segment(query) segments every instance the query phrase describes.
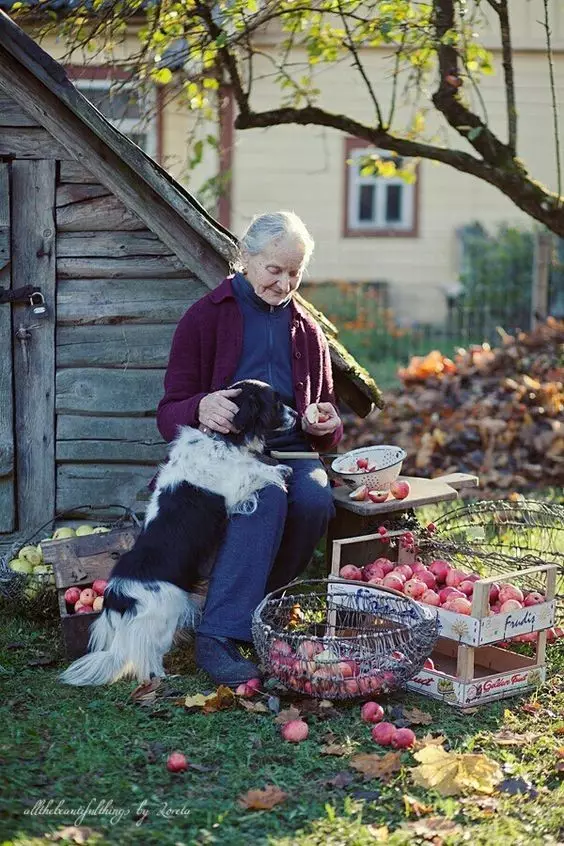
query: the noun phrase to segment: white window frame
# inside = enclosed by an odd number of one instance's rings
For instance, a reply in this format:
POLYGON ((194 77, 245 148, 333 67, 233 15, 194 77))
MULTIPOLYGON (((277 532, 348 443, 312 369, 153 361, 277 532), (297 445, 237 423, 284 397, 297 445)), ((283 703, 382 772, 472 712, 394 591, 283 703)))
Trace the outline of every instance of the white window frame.
POLYGON ((361 168, 359 160, 375 153, 385 159, 391 157, 389 152, 378 148, 360 147, 354 147, 348 154, 348 164, 347 230, 354 232, 412 232, 415 228, 415 186, 397 177, 386 178, 375 175, 362 176, 360 172, 361 168), (387 191, 377 188, 381 186, 394 186, 399 185, 402 190, 402 196, 401 209, 402 217, 400 221, 386 221, 385 216, 385 211, 387 191), (360 188, 365 185, 371 185, 376 186, 376 198, 375 219, 368 220, 359 220, 360 200, 360 188))
MULTIPOLYGON (((114 127, 126 135, 133 134, 144 134, 147 138, 145 151, 151 158, 156 158, 157 150, 157 140, 158 134, 156 116, 156 92, 152 87, 150 91, 138 91, 142 112, 147 113, 152 116, 147 119, 125 118, 118 120, 113 120, 104 115, 114 127)), ((77 79, 73 79, 73 83, 78 90, 83 93, 82 89, 91 88, 109 91, 114 85, 127 90, 138 89, 134 81, 117 81, 113 78, 101 79, 93 79, 86 77, 81 77, 77 79)))

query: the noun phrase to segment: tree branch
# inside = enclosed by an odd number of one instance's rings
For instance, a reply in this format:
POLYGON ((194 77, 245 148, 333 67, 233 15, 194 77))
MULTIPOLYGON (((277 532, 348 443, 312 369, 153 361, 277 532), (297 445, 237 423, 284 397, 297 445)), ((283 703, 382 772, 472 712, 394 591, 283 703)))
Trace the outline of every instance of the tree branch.
POLYGON ((560 152, 560 139, 558 121, 558 109, 554 76, 553 57, 551 39, 551 31, 549 23, 548 8, 548 0, 544 0, 544 27, 546 32, 547 48, 547 55, 549 66, 551 95, 553 116, 555 142, 558 200, 559 206, 562 202, 562 170, 560 152))
POLYGON ((507 0, 499 0, 492 5, 492 0, 488 0, 499 16, 502 47, 502 63, 504 74, 506 97, 508 129, 508 145, 514 155, 516 154, 517 144, 517 112, 515 94, 514 73, 513 68, 511 34, 508 4, 507 0))
POLYGON ((468 173, 496 187, 530 216, 544 223, 554 232, 564 237, 564 218, 559 210, 557 197, 530 178, 523 166, 513 162, 510 168, 507 164, 495 165, 462 151, 443 148, 398 137, 381 128, 370 127, 344 115, 332 113, 313 106, 301 108, 286 107, 260 112, 248 111, 244 114, 239 114, 235 121, 235 129, 263 128, 288 124, 325 126, 365 140, 377 147, 393 151, 404 157, 416 157, 434 160, 450 166, 461 172, 468 173))
POLYGON ((340 0, 338 3, 339 13, 348 37, 348 41, 345 45, 352 55, 354 63, 362 77, 364 81, 375 108, 379 127, 383 127, 383 119, 379 104, 370 81, 359 58, 358 52, 354 44, 348 22, 342 8, 340 0))

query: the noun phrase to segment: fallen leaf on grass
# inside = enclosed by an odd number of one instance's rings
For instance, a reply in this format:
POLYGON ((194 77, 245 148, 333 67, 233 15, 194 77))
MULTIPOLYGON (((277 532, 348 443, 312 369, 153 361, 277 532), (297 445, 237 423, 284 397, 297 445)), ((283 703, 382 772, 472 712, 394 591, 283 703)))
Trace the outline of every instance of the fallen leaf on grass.
POLYGON ((387 826, 381 826, 377 827, 374 825, 367 825, 366 827, 369 832, 374 839, 378 842, 387 842, 389 838, 389 831, 387 826))
POLYGON ((271 713, 268 707, 264 703, 260 702, 252 702, 243 698, 239 698, 239 705, 248 711, 256 713, 271 713))
POLYGON ((404 709, 403 713, 405 718, 412 724, 417 725, 428 725, 433 722, 432 716, 426 712, 425 712, 415 707, 412 709, 404 709))
POLYGON ((324 780, 323 784, 341 789, 349 786, 354 780, 355 776, 348 771, 341 771, 334 776, 330 778, 324 780))
POLYGON ((469 791, 483 793, 492 793, 496 784, 502 780, 502 773, 497 763, 483 755, 448 752, 440 746, 427 746, 413 754, 415 759, 420 762, 419 766, 411 769, 412 780, 415 784, 422 787, 435 789, 444 796, 455 795, 469 791))
POLYGON ((499 807, 499 799, 492 796, 471 796, 462 798, 459 800, 461 805, 467 805, 472 809, 477 809, 483 811, 486 815, 491 815, 497 811, 499 807))
POLYGON ((490 736, 491 740, 498 745, 505 746, 530 744, 540 736, 538 733, 528 732, 521 734, 510 731, 512 730, 504 729, 490 736))
POLYGON ((226 686, 220 685, 217 690, 207 695, 201 694, 196 694, 192 696, 187 696, 184 702, 184 706, 188 709, 193 708, 201 708, 203 713, 212 713, 232 707, 237 699, 233 690, 226 686))
POLYGON ((276 805, 282 803, 289 795, 276 786, 270 785, 263 789, 250 790, 238 798, 239 805, 248 810, 270 810, 276 805))
POLYGON ((301 714, 297 708, 289 707, 291 708, 280 711, 273 721, 277 724, 283 725, 289 722, 300 718, 301 714))
POLYGON ((329 719, 333 717, 339 716, 339 711, 335 708, 334 703, 328 700, 306 699, 300 702, 300 708, 303 714, 310 714, 321 719, 329 719))
POLYGON ((536 715, 542 710, 542 706, 537 702, 529 702, 525 703, 521 706, 521 710, 527 714, 536 715))
POLYGON ((156 677, 149 681, 139 685, 134 689, 130 695, 130 699, 139 704, 144 705, 151 704, 156 698, 156 692, 162 683, 162 678, 156 677))
POLYGON ((70 841, 79 844, 86 844, 89 840, 102 836, 92 828, 81 826, 67 826, 52 834, 46 835, 46 838, 53 841, 64 840, 70 841))
POLYGON ((416 741, 414 747, 414 751, 418 751, 423 748, 429 746, 438 746, 442 747, 443 743, 445 743, 447 739, 445 736, 441 735, 434 737, 430 734, 426 734, 422 739, 416 741))
POLYGON ((503 780, 497 787, 497 791, 511 795, 526 794, 531 798, 536 798, 538 795, 538 791, 533 787, 531 783, 521 777, 516 777, 503 780))
POLYGON ((27 662, 27 666, 31 667, 40 666, 48 666, 52 665, 56 663, 57 659, 53 656, 42 654, 38 654, 36 657, 28 661, 27 662))
POLYGON ((430 817, 424 820, 418 820, 404 824, 401 828, 417 835, 431 841, 438 846, 443 842, 443 838, 457 834, 461 831, 461 827, 451 820, 438 816, 436 817, 430 817))
POLYGON ((350 766, 364 774, 365 781, 372 778, 378 778, 385 782, 389 781, 392 775, 400 770, 401 766, 401 752, 389 752, 382 756, 373 753, 367 754, 360 754, 351 759, 350 766))
POLYGON ((429 814, 433 812, 434 808, 421 802, 416 798, 404 793, 403 798, 406 816, 414 815, 418 817, 429 814))
POLYGON ((321 755, 336 756, 343 756, 351 753, 352 748, 350 744, 329 744, 324 746, 320 747, 319 751, 321 755))

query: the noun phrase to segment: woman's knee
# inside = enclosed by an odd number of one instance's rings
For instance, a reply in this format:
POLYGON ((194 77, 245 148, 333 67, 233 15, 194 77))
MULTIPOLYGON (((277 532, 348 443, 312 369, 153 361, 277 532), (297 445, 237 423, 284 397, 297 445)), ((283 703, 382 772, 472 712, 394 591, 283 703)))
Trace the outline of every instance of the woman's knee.
POLYGON ((324 469, 320 467, 307 474, 291 491, 289 504, 291 509, 297 509, 302 516, 313 516, 328 519, 334 515, 334 509, 332 491, 327 475, 324 469))

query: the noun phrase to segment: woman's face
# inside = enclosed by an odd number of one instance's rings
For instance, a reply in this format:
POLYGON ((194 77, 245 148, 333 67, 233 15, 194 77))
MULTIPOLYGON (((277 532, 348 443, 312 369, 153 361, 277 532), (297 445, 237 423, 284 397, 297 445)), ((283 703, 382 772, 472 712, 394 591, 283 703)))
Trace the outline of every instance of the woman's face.
POLYGON ((305 247, 299 240, 288 238, 282 238, 273 241, 260 253, 253 256, 243 253, 243 258, 246 268, 245 274, 257 295, 267 304, 275 306, 283 302, 300 284, 304 268, 305 247))

